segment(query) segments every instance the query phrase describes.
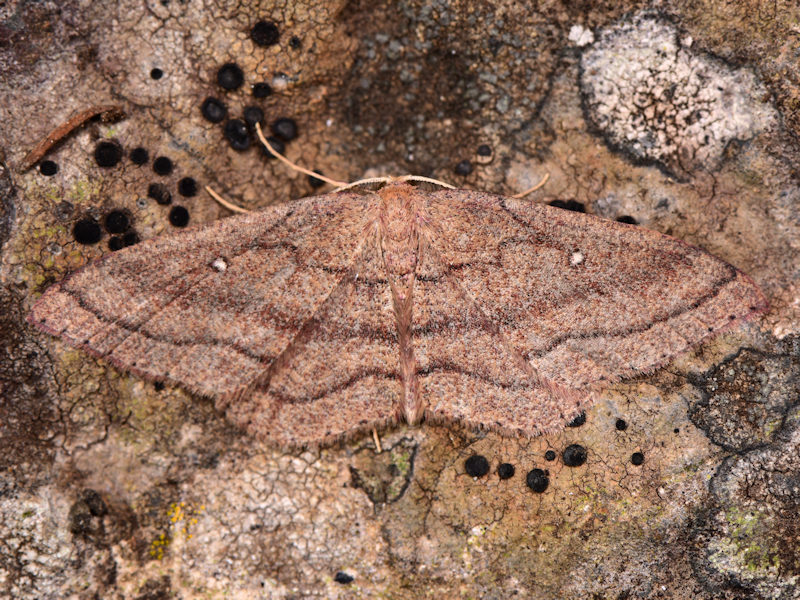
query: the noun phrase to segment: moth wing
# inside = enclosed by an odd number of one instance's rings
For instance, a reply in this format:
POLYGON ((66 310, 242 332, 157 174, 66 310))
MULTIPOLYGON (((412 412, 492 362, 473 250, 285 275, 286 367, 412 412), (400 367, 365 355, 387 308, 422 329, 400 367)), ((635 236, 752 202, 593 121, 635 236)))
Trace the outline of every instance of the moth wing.
POLYGON ((36 303, 27 319, 37 327, 125 370, 152 380, 173 382, 201 395, 223 399, 237 398, 250 392, 257 382, 268 375, 271 366, 346 277, 360 253, 373 197, 341 193, 313 197, 218 221, 211 224, 152 239, 105 256, 89 264, 47 290, 36 303))
POLYGON ((272 367, 269 378, 264 380, 249 397, 223 405, 232 420, 258 437, 283 446, 299 446, 327 444, 373 428, 396 422, 402 410, 402 393, 396 323, 393 304, 377 237, 377 227, 363 235, 363 244, 348 271, 272 367))
MULTIPOLYGON (((452 334, 483 332, 484 340, 468 340, 457 368, 461 371, 460 402, 480 402, 489 397, 507 417, 496 427, 507 427, 518 421, 513 413, 524 408, 540 412, 541 389, 554 388, 551 402, 564 409, 544 411, 549 417, 537 424, 540 431, 556 428, 574 416, 591 390, 624 377, 645 373, 667 362, 672 356, 765 309, 766 301, 756 285, 740 271, 702 250, 657 232, 543 205, 476 192, 446 190, 428 194, 425 205, 430 276, 460 290, 462 307, 446 306, 438 318, 461 311, 462 317, 452 334), (524 394, 502 394, 497 390, 513 388, 512 376, 521 377, 519 369, 528 369, 543 387, 528 393, 528 403, 516 404, 524 394), (495 392, 469 395, 467 380, 483 368, 483 382, 495 392), (492 364, 503 353, 508 369, 500 374, 492 364)), ((455 411, 452 399, 441 406, 440 418, 445 419, 455 411)), ((440 352, 444 343, 428 345, 440 352)), ((447 396, 437 388, 436 398, 447 396)), ((444 296, 432 305, 445 303, 444 296)))

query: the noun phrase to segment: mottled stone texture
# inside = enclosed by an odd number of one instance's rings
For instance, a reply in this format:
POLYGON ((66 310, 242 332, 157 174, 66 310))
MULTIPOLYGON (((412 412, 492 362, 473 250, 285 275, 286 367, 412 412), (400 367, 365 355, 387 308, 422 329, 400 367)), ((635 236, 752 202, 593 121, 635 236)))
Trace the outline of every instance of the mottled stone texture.
POLYGON ((0 6, 0 121, 0 211, 2 310, 0 314, 0 596, 27 598, 373 598, 472 597, 591 598, 795 598, 798 581, 798 467, 799 191, 797 8, 786 3, 674 2, 641 3, 507 2, 160 2, 80 3, 18 2, 0 6), (653 374, 610 387, 598 397, 582 425, 528 440, 448 426, 397 428, 382 435, 383 455, 368 436, 312 453, 274 451, 228 424, 211 402, 119 372, 28 327, 23 319, 43 290, 109 250, 109 232, 94 246, 75 243, 74 224, 125 209, 143 241, 171 231, 168 207, 146 197, 150 183, 163 184, 196 225, 225 216, 205 195, 182 197, 176 183, 188 175, 252 209, 310 195, 312 184, 251 148, 240 153, 229 146, 223 126, 204 120, 199 107, 208 96, 218 97, 236 119, 253 103, 264 111, 266 124, 287 116, 298 123, 298 137, 286 145, 289 157, 339 179, 408 171, 507 196, 552 175, 536 200, 557 201, 611 219, 630 215, 643 226, 701 247, 750 275, 770 300, 770 310, 759 322, 705 344, 653 374), (90 123, 49 152, 60 168, 54 176, 14 170, 42 137, 81 109, 108 104, 123 104, 129 118, 116 124, 90 123), (162 177, 126 158, 138 146, 174 162, 173 173, 162 177), (126 156, 114 167, 97 167, 93 150, 103 138, 119 142, 126 156), (218 67, 237 61, 246 82, 231 92, 216 85, 218 67), (278 25, 278 44, 254 44, 249 29, 261 19, 278 25), (472 478, 463 465, 475 453, 488 459, 489 474, 472 478), (526 486, 525 473, 544 470, 550 485, 539 495, 526 486), (585 464, 566 465, 562 453, 573 444, 586 449, 585 464), (695 74, 726 85, 690 93, 695 74), (251 85, 267 81, 276 93, 254 99, 251 85), (701 112, 684 128, 677 114, 697 104, 701 112), (495 474, 499 463, 512 463, 517 474, 503 481, 495 474), (638 48, 648 73, 621 68, 638 60, 629 48, 638 48), (474 166, 467 176, 452 172, 465 159, 474 166), (647 40, 663 40, 663 57, 647 40), (622 96, 597 95, 610 86, 622 96), (602 120, 593 110, 613 108, 602 120))

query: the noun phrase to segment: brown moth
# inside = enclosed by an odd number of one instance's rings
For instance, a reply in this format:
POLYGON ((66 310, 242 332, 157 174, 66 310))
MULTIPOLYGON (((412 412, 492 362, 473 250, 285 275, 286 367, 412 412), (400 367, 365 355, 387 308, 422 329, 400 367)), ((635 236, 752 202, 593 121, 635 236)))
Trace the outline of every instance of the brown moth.
POLYGON ((767 309, 765 298, 748 276, 702 250, 660 233, 591 216, 482 192, 448 189, 429 191, 394 180, 376 191, 352 189, 303 199, 145 241, 96 260, 49 288, 34 306, 27 320, 41 329, 142 378, 173 383, 212 399, 234 422, 259 438, 284 446, 319 445, 392 423, 447 422, 527 436, 558 430, 590 404, 595 392, 614 381, 654 370, 677 354, 767 309))

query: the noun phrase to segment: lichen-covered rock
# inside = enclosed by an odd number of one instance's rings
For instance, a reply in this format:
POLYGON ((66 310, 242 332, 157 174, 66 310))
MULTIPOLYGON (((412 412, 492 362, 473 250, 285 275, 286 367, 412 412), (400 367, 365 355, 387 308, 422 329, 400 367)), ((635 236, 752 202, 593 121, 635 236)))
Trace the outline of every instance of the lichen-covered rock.
POLYGON ((795 598, 798 582, 797 353, 800 233, 796 129, 798 106, 797 8, 781 3, 753 12, 745 2, 659 3, 663 13, 639 12, 641 2, 604 3, 405 0, 398 2, 332 1, 66 2, 11 2, 0 8, 0 122, 0 302, 0 596, 25 599, 288 598, 592 598, 795 598), (290 118, 297 126, 284 148, 290 158, 339 179, 406 170, 504 194, 520 191, 551 174, 536 200, 639 224, 702 246, 751 275, 773 302, 764 320, 707 344, 653 374, 609 388, 572 428, 530 440, 429 425, 379 432, 383 454, 369 437, 317 452, 280 453, 240 434, 205 399, 126 375, 29 329, 24 317, 40 291, 88 261, 129 242, 226 216, 202 191, 208 184, 250 208, 308 195, 321 188, 268 158, 252 142, 253 106, 263 112, 263 125, 290 118), (67 136, 44 157, 55 164, 20 172, 15 169, 35 143, 77 111, 111 102, 123 105, 128 117, 115 123, 90 121, 67 136), (229 118, 242 121, 252 144, 241 151, 224 132, 229 118))
POLYGON ((581 62, 581 86, 586 116, 611 147, 623 151, 636 161, 655 164, 680 177, 686 177, 695 169, 718 169, 726 147, 733 142, 748 140, 772 126, 776 117, 774 109, 764 101, 766 89, 750 69, 731 67, 719 59, 692 49, 692 38, 681 34, 672 22, 656 15, 646 13, 627 18, 598 32, 597 41, 583 51, 581 62))

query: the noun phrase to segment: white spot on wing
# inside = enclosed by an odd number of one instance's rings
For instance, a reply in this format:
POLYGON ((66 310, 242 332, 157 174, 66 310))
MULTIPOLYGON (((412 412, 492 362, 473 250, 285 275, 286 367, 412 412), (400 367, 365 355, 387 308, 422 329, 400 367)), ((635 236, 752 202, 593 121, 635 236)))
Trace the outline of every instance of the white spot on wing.
POLYGON ((228 266, 226 262, 223 258, 219 257, 214 260, 211 265, 213 269, 219 272, 224 272, 228 266))

